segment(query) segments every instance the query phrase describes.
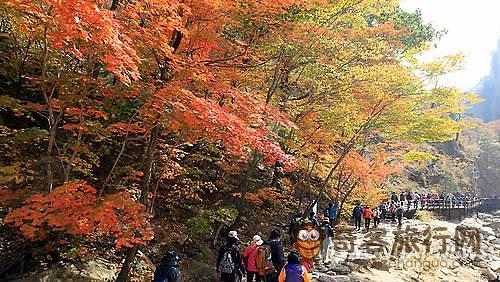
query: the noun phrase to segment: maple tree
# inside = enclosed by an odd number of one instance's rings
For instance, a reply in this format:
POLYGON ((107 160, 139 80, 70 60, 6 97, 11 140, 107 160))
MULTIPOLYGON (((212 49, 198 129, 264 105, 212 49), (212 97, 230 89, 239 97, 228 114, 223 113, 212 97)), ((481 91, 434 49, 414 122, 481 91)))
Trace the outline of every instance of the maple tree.
POLYGON ((101 199, 97 199, 95 188, 83 182, 68 182, 46 195, 40 194, 31 195, 25 202, 23 206, 4 217, 7 223, 13 223, 20 228, 21 232, 27 237, 33 240, 44 240, 49 234, 53 236, 54 232, 61 232, 73 235, 97 233, 102 234, 110 233, 117 238, 116 243, 117 247, 141 244, 151 239, 152 232, 143 207, 135 205, 133 199, 125 192, 107 195, 101 199))

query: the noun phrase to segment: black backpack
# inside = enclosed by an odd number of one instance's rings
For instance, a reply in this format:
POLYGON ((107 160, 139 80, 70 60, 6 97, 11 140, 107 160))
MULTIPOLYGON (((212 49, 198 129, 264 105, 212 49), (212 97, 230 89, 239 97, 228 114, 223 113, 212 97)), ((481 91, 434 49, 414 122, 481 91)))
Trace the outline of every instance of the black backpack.
POLYGON ((222 273, 230 274, 235 272, 236 266, 233 255, 233 248, 224 247, 224 252, 221 260, 219 266, 219 271, 222 273))
POLYGON ((403 216, 403 212, 404 212, 403 208, 399 207, 401 208, 398 208, 396 212, 397 216, 403 216))
POLYGON ((363 212, 361 207, 360 206, 356 206, 354 209, 353 215, 356 217, 361 217, 363 212))

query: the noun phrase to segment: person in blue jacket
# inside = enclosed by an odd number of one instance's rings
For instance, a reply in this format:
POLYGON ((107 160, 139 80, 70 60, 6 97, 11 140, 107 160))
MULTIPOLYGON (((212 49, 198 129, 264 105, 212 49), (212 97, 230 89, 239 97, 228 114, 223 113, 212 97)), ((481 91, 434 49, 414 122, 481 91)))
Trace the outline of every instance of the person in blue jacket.
POLYGON ((328 208, 328 218, 331 226, 333 227, 334 223, 334 221, 336 218, 337 211, 338 209, 338 205, 330 202, 328 208))
POLYGON ((353 210, 353 216, 355 220, 356 231, 361 229, 361 220, 363 212, 363 210, 360 204, 361 203, 357 203, 353 210))
POLYGON ((154 275, 153 282, 182 282, 182 275, 179 269, 180 258, 175 251, 168 251, 162 259, 160 265, 156 269, 154 275))

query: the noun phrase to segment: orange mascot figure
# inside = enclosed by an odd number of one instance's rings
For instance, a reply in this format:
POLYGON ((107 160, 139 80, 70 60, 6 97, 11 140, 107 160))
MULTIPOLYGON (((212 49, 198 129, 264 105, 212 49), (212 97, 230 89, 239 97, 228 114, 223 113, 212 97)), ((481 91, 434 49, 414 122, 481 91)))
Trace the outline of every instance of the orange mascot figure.
POLYGON ((314 267, 313 259, 318 255, 321 249, 321 243, 324 238, 324 235, 321 229, 314 225, 314 223, 308 219, 303 220, 303 225, 295 230, 295 240, 294 245, 295 249, 299 252, 302 258, 302 263, 310 273, 314 267))

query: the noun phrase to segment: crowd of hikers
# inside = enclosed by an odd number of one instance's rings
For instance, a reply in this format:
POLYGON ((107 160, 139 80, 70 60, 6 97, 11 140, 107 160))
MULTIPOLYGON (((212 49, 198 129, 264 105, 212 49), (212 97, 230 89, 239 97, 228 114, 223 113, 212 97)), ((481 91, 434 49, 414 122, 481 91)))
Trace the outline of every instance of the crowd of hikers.
POLYGON ((241 254, 238 245, 239 240, 236 231, 230 231, 228 234, 226 244, 220 248, 217 260, 216 267, 217 272, 220 273, 221 281, 228 282, 238 282, 245 275, 248 282, 258 281, 261 282, 297 282, 302 281, 306 282, 311 281, 310 275, 307 270, 301 263, 300 255, 295 251, 291 251, 285 259, 281 233, 277 230, 272 230, 268 240, 264 241, 259 235, 254 235, 250 243, 241 254))
MULTIPOLYGON (((249 245, 241 252, 239 246, 240 241, 236 231, 228 232, 225 243, 219 250, 216 265, 216 269, 222 282, 239 282, 245 275, 248 282, 306 282, 311 281, 310 273, 313 269, 306 266, 297 251, 293 250, 285 257, 281 231, 272 230, 267 240, 263 240, 260 235, 254 235, 249 245)), ((409 192, 397 194, 393 192, 378 205, 373 207, 358 202, 353 209, 352 214, 356 231, 360 231, 363 221, 365 230, 369 231, 371 224, 375 228, 383 221, 391 220, 401 226, 405 209, 416 208, 435 203, 452 206, 457 205, 465 205, 476 199, 476 197, 457 193, 451 194, 413 193, 409 192)), ((295 230, 305 225, 310 225, 322 230, 324 235, 319 256, 324 262, 328 257, 328 252, 334 232, 334 227, 340 212, 338 205, 330 202, 328 206, 324 211, 323 216, 319 217, 313 211, 298 212, 293 215, 290 223, 288 233, 291 243, 295 242, 295 230)), ((153 280, 155 282, 182 282, 182 276, 178 268, 180 257, 173 251, 168 251, 156 269, 153 280)))
POLYGON ((370 228, 370 225, 373 219, 373 227, 376 228, 383 219, 385 221, 391 218, 392 222, 398 221, 398 225, 402 225, 402 219, 404 214, 404 210, 403 206, 399 204, 383 202, 379 205, 372 208, 368 205, 363 207, 360 203, 357 203, 353 209, 352 216, 354 220, 355 226, 355 230, 361 230, 361 224, 364 220, 364 227, 367 232, 370 228))
MULTIPOLYGON (((252 240, 242 253, 238 245, 239 241, 238 235, 236 231, 230 231, 227 236, 225 244, 219 249, 216 265, 216 269, 220 276, 220 280, 224 282, 239 282, 245 275, 248 282, 256 281, 261 282, 311 282, 310 272, 302 265, 300 256, 298 252, 292 250, 285 259, 281 233, 277 229, 270 232, 269 240, 263 241, 260 235, 253 236, 252 240)), ((153 282, 181 282, 182 278, 179 271, 178 266, 180 258, 175 252, 169 250, 155 271, 153 282)))
POLYGON ((431 193, 427 192, 423 193, 413 192, 406 191, 408 192, 401 192, 399 195, 394 192, 383 201, 388 202, 402 205, 402 206, 406 205, 408 209, 412 207, 416 209, 416 208, 420 207, 422 208, 427 205, 434 205, 432 206, 440 205, 445 207, 449 207, 462 206, 469 204, 473 201, 477 200, 477 196, 471 195, 467 195, 460 193, 431 193))

